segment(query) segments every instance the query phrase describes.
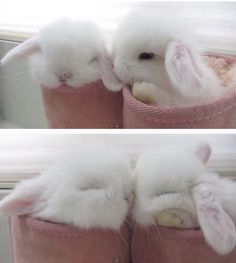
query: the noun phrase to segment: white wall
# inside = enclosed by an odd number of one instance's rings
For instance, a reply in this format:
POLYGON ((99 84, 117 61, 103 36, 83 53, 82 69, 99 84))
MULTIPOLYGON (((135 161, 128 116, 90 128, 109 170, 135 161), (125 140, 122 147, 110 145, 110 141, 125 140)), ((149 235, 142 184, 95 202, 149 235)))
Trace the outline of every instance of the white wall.
MULTIPOLYGON (((8 121, 12 122, 21 127, 26 128, 47 128, 46 119, 44 114, 39 86, 32 81, 26 62, 27 61, 21 60, 16 62, 13 62, 5 67, 0 69, 0 104, 1 116, 8 121)), ((0 58, 2 58, 7 51, 16 46, 16 43, 12 42, 0 41, 0 58)))
MULTIPOLYGON (((8 218, 0 214, 0 262, 3 263, 11 263, 13 262, 12 258, 11 247, 11 243, 9 229, 8 218)), ((0 190, 0 200, 5 196, 8 191, 0 190)))

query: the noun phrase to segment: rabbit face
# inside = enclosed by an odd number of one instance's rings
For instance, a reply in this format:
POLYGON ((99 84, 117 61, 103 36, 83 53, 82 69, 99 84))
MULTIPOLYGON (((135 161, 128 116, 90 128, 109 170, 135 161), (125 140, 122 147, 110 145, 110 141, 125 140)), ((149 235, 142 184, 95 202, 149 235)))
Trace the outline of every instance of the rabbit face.
POLYGON ((29 57, 29 62, 32 75, 38 82, 44 86, 51 88, 57 87, 63 85, 67 85, 72 87, 76 87, 96 81, 100 78, 100 74, 99 61, 103 51, 104 47, 103 39, 99 30, 95 25, 89 22, 79 21, 72 21, 65 18, 59 20, 44 28, 40 31, 38 35, 26 41, 15 48, 5 55, 1 62, 2 65, 16 58, 29 57))
POLYGON ((113 47, 114 69, 119 79, 131 85, 135 82, 150 82, 159 86, 167 83, 169 85, 168 79, 165 70, 165 65, 164 61, 165 57, 165 51, 167 43, 175 37, 175 32, 168 20, 166 21, 162 21, 162 24, 158 24, 159 19, 155 14, 148 12, 148 14, 136 13, 136 12, 129 15, 121 24, 115 35, 113 43, 113 47))
POLYGON ((30 58, 30 68, 32 69, 32 73, 41 84, 51 87, 56 87, 62 85, 67 85, 72 87, 76 87, 95 81, 100 78, 100 73, 98 61, 102 51, 103 46, 103 42, 99 32, 95 25, 85 22, 75 22, 62 20, 41 31, 39 43, 40 42, 41 51, 30 58))
POLYGON ((77 87, 97 80, 100 76, 99 63, 98 63, 103 47, 103 41, 97 28, 92 24, 85 22, 73 22, 64 20, 56 23, 50 27, 43 30, 40 35, 40 41, 41 53, 37 54, 30 59, 30 64, 33 74, 39 82, 49 87, 56 87, 62 85, 67 85, 73 87, 77 87))
POLYGON ((151 101, 161 106, 189 106, 201 104, 214 100, 225 92, 221 87, 219 79, 213 70, 205 64, 202 58, 203 49, 195 39, 195 29, 186 28, 183 20, 179 19, 174 20, 168 17, 158 16, 154 12, 147 11, 143 12, 135 12, 130 14, 120 25, 114 37, 112 54, 114 62, 114 71, 119 79, 132 87, 137 82, 150 83, 155 85, 155 95, 148 91, 145 92, 150 94, 146 97, 152 97, 151 101))

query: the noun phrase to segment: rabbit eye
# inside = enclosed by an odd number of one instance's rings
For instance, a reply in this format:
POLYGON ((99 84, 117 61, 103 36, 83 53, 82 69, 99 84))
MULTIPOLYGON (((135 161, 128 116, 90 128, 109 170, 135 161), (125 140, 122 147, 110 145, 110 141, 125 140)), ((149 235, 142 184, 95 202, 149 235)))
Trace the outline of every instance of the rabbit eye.
POLYGON ((155 57, 155 54, 151 52, 143 52, 145 53, 142 53, 139 55, 139 59, 142 60, 150 60, 155 57))
POLYGON ((101 187, 95 186, 88 186, 86 187, 80 188, 81 191, 96 190, 101 189, 101 187))
POLYGON ((98 56, 97 56, 93 58, 88 62, 91 63, 98 62, 98 56))
POLYGON ((87 184, 79 188, 81 191, 94 190, 102 189, 103 188, 103 184, 102 186, 99 182, 94 183, 96 182, 92 182, 87 184))
POLYGON ((156 195, 159 196, 160 196, 168 194, 175 194, 177 192, 169 191, 165 191, 167 192, 163 192, 156 195))

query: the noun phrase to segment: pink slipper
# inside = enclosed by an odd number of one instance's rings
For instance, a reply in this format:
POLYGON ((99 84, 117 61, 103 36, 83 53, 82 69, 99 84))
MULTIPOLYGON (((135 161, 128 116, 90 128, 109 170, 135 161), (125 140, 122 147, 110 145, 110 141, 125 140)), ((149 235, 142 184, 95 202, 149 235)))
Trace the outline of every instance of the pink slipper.
MULTIPOLYGON (((135 99, 132 95, 131 91, 127 88, 123 88, 123 96, 124 100, 123 109, 123 116, 124 128, 236 128, 236 87, 224 96, 211 103, 199 106, 187 107, 170 107, 166 108, 155 106, 151 106, 143 103, 135 99)), ((222 57, 229 63, 235 63, 236 59, 231 57, 222 57)))
POLYGON ((46 222, 41 220, 34 219, 28 216, 10 217, 10 223, 13 249, 14 263, 96 263, 129 263, 129 235, 128 226, 124 225, 119 232, 102 229, 88 229, 90 230, 81 229, 71 226, 46 222))
POLYGON ((203 263, 235 263, 236 255, 236 248, 230 253, 223 256, 216 253, 208 245, 205 241, 201 231, 199 230, 187 230, 163 227, 157 225, 147 228, 142 228, 135 225, 132 238, 132 257, 133 263, 203 263))
POLYGON ((122 92, 112 92, 106 89, 102 81, 98 81, 78 88, 72 88, 64 86, 58 88, 50 89, 46 87, 42 87, 42 93, 45 111, 47 118, 49 127, 52 128, 120 128, 123 126, 122 119, 122 92))

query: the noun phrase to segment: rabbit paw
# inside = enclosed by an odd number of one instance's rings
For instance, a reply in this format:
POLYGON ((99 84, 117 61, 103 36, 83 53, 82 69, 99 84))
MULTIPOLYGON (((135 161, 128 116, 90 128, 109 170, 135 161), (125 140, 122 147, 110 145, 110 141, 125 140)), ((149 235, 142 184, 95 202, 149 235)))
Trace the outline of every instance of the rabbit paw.
POLYGON ((155 94, 156 87, 154 84, 143 82, 135 82, 133 85, 132 89, 132 93, 135 98, 140 101, 144 103, 149 105, 156 104, 156 99, 154 94, 155 94))

